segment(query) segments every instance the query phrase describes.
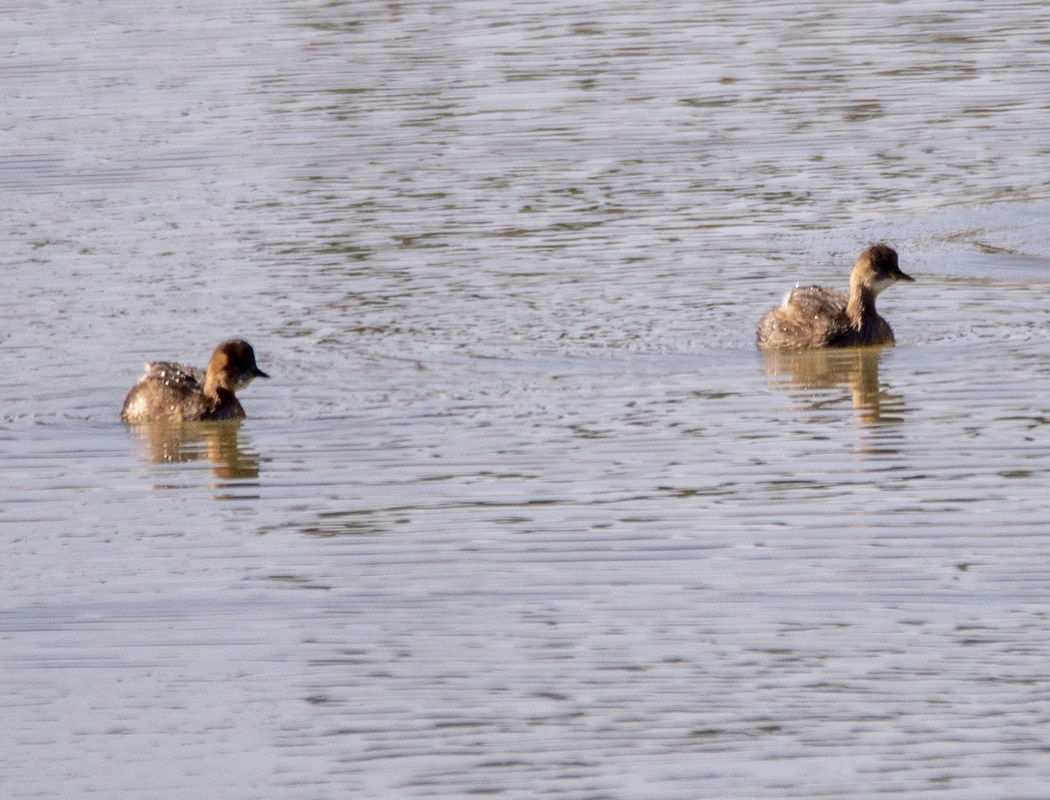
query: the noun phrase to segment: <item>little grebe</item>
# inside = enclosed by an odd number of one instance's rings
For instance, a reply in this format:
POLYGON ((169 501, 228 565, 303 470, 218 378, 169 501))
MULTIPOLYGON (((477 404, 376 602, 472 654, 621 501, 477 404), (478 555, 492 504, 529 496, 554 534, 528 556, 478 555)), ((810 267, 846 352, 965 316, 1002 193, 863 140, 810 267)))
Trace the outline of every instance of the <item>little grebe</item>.
POLYGON ((222 342, 213 353, 206 372, 183 364, 164 362, 147 362, 145 373, 126 396, 120 418, 126 422, 221 420, 244 418, 245 413, 234 392, 245 387, 256 377, 270 377, 258 368, 252 347, 243 340, 233 339, 222 342))
POLYGON ((878 294, 899 280, 911 282, 915 280, 900 270, 896 251, 884 244, 875 244, 862 251, 851 272, 849 293, 819 286, 797 287, 788 293, 781 304, 767 313, 759 323, 757 331, 757 343, 760 350, 776 351, 818 348, 881 345, 893 345, 895 341, 891 326, 876 312, 875 299, 878 294))

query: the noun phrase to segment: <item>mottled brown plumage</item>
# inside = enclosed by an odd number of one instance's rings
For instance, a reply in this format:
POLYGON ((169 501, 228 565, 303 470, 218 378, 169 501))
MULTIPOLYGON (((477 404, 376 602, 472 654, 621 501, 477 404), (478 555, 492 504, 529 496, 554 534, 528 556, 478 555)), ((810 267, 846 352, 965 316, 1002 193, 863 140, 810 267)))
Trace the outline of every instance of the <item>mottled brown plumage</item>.
POLYGON ((169 422, 238 419, 246 415, 234 392, 244 388, 256 377, 270 377, 258 368, 252 347, 246 341, 235 339, 222 342, 213 353, 206 372, 183 364, 167 362, 147 362, 145 374, 126 396, 120 419, 130 422, 165 421, 169 422))
POLYGON ((891 326, 876 312, 875 299, 879 293, 897 281, 914 281, 899 269, 897 253, 886 244, 876 244, 866 249, 858 258, 851 273, 849 293, 819 286, 797 287, 786 296, 781 304, 767 313, 758 325, 757 342, 759 349, 770 351, 873 345, 893 345, 895 341, 891 326))

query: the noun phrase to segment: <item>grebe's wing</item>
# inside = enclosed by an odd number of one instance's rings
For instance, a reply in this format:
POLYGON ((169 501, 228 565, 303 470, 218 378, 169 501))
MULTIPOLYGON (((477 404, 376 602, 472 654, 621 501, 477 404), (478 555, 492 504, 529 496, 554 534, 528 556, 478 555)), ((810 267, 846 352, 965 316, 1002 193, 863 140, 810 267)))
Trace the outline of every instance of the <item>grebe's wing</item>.
POLYGON ((202 389, 205 379, 205 371, 182 363, 166 362, 147 362, 145 366, 146 370, 140 381, 156 380, 173 389, 187 390, 202 389))
POLYGON ((804 318, 832 318, 844 313, 848 302, 848 295, 843 291, 831 288, 816 286, 796 287, 786 295, 782 304, 784 308, 800 315, 804 318))

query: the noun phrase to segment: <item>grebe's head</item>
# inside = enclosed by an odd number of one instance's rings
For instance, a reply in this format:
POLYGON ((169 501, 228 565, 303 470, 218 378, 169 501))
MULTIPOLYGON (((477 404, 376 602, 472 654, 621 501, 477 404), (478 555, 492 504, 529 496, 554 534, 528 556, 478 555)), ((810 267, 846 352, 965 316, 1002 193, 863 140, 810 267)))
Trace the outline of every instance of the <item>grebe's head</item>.
POLYGON ((851 285, 858 284, 870 290, 876 295, 898 281, 914 282, 914 279, 901 271, 898 264, 898 257, 896 251, 887 244, 873 244, 862 252, 855 263, 851 277, 851 285))
POLYGON ((256 377, 267 378, 270 376, 257 367, 254 351, 250 344, 241 339, 232 339, 223 342, 216 348, 209 362, 207 370, 207 380, 216 386, 234 391, 244 388, 256 377))

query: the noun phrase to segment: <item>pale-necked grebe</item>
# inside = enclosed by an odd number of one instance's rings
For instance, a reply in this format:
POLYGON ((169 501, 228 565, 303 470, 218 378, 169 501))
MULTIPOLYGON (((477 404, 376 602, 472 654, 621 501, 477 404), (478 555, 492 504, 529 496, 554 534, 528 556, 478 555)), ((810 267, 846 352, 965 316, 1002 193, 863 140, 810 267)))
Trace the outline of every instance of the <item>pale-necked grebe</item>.
POLYGON ((901 280, 910 282, 914 280, 900 270, 896 251, 884 244, 875 244, 863 251, 853 267, 848 294, 839 290, 817 286, 797 287, 788 293, 781 304, 767 313, 758 325, 757 343, 760 350, 787 350, 874 345, 893 345, 895 341, 891 326, 876 312, 875 297, 895 282, 901 280))
POLYGON ((127 395, 120 415, 122 420, 130 422, 161 421, 226 420, 243 418, 245 413, 234 392, 245 387, 256 377, 270 377, 258 368, 253 348, 244 340, 232 339, 218 345, 209 362, 206 372, 183 364, 166 362, 147 362, 145 373, 127 395))

